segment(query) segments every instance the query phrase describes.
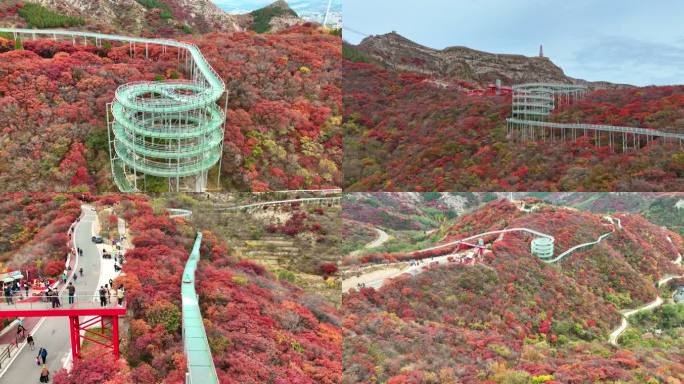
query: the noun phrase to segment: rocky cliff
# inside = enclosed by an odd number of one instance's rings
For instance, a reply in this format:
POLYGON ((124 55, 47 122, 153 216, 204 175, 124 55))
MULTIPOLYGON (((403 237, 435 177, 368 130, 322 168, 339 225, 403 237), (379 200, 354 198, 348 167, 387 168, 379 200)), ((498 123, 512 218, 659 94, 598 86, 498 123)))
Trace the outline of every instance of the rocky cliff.
POLYGON ((420 45, 396 33, 392 32, 384 35, 372 36, 365 39, 356 47, 361 53, 376 61, 396 70, 428 75, 439 79, 450 80, 461 80, 482 85, 493 83, 499 78, 504 85, 517 84, 529 82, 547 82, 587 84, 597 88, 610 88, 617 85, 604 82, 591 83, 580 79, 575 79, 565 75, 563 70, 546 57, 528 57, 521 55, 489 53, 461 46, 449 47, 442 50, 438 50, 420 45))
MULTIPOLYGON (((32 0, 31 2, 39 4, 59 13, 85 18, 87 22, 87 29, 103 29, 96 26, 110 27, 121 33, 128 34, 136 34, 163 32, 167 36, 169 31, 192 31, 202 33, 213 31, 235 31, 243 29, 240 25, 242 20, 241 16, 229 15, 221 10, 209 0, 60 0, 32 0)), ((5 6, 20 2, 9 0, 5 6)))

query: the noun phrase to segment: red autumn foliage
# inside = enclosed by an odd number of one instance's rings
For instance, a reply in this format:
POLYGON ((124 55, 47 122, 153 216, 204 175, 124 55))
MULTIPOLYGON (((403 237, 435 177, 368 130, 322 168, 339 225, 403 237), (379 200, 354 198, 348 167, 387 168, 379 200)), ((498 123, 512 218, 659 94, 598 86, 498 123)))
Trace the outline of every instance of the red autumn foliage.
MULTIPOLYGON (((234 188, 260 190, 337 186, 341 184, 342 139, 337 118, 341 115, 340 68, 340 38, 313 26, 290 29, 276 34, 262 35, 245 32, 230 34, 212 33, 193 40, 225 81, 230 95, 225 139, 222 181, 234 188), (283 57, 287 58, 285 65, 279 64, 283 57)), ((152 46, 149 50, 150 60, 145 60, 144 47, 138 47, 136 57, 130 58, 128 45, 102 48, 39 39, 25 42, 25 50, 0 51, 0 136, 12 139, 0 151, 0 162, 15 164, 0 175, 0 190, 64 190, 71 188, 98 190, 113 188, 108 161, 105 116, 106 103, 112 102, 117 86, 134 81, 152 80, 157 76, 170 77, 176 67, 176 53, 152 46)))
MULTIPOLYGON (((553 143, 522 143, 507 136, 505 117, 510 115, 511 96, 467 96, 459 85, 442 86, 421 76, 412 76, 368 63, 357 63, 345 60, 343 64, 345 120, 345 181, 348 191, 384 190, 389 191, 546 191, 552 190, 625 191, 683 190, 684 160, 672 154, 679 148, 672 145, 650 145, 637 151, 617 153, 605 146, 596 147, 591 139, 585 137, 553 143)), ((593 92, 581 103, 564 107, 551 116, 556 121, 596 123, 654 128, 678 132, 683 132, 682 113, 684 102, 684 86, 623 89, 593 92)))
POLYGON ((336 273, 338 269, 337 265, 333 263, 324 263, 319 266, 321 273, 322 274, 327 277, 336 273))
POLYGON ((71 225, 81 213, 80 203, 74 195, 49 193, 5 193, 0 195, 0 253, 4 255, 1 261, 10 269, 28 270, 30 275, 36 276, 38 272, 44 273, 51 277, 61 274, 64 269, 66 257, 69 250, 69 238, 67 233, 71 225), (37 265, 42 265, 39 271, 37 265))
MULTIPOLYGON (((678 360, 663 356, 676 356, 676 352, 642 347, 631 350, 605 348, 605 336, 620 323, 619 309, 636 307, 652 300, 657 295, 652 282, 668 274, 681 274, 683 269, 673 263, 678 250, 666 239, 671 236, 674 244, 680 244, 681 237, 647 221, 639 215, 613 214, 621 219, 623 228, 616 231, 599 244, 573 253, 558 265, 546 265, 530 253, 530 236, 523 233, 510 233, 492 244, 491 257, 485 258, 481 265, 463 266, 451 264, 429 269, 415 276, 402 275, 377 290, 372 288, 353 289, 343 295, 345 338, 344 348, 345 380, 352 382, 425 382, 439 371, 439 379, 448 382, 476 383, 495 382, 514 373, 553 376, 552 382, 569 383, 608 381, 637 382, 645 377, 675 377, 683 372, 678 360), (506 367, 506 373, 494 380, 494 367, 506 367), (650 364, 655 357, 663 364, 650 364), (629 302, 620 301, 620 297, 630 298, 629 302), (383 355, 382 362, 374 358, 383 355)), ((521 214, 509 210, 510 202, 496 201, 460 217, 450 232, 452 238, 505 227, 523 227, 532 228, 556 236, 556 254, 576 244, 589 241, 615 228, 600 215, 545 205, 531 213, 521 214)))
MULTIPOLYGON (((247 260, 239 260, 232 256, 226 244, 210 232, 205 231, 196 283, 208 337, 221 383, 275 382, 286 383, 321 383, 332 384, 341 382, 341 333, 337 310, 324 301, 286 283, 282 284, 260 265, 247 260)), ((186 368, 180 325, 180 289, 181 275, 190 249, 195 239, 192 231, 164 215, 154 215, 146 195, 117 195, 100 198, 95 204, 114 204, 116 215, 128 221, 134 248, 126 252, 125 274, 116 279, 115 285, 125 285, 128 303, 130 323, 126 360, 130 366, 130 374, 126 372, 126 382, 154 383, 159 382, 183 382, 186 368)), ((85 366, 59 376, 60 383, 85 382, 116 377, 116 368, 100 369, 97 363, 86 359, 85 366)))

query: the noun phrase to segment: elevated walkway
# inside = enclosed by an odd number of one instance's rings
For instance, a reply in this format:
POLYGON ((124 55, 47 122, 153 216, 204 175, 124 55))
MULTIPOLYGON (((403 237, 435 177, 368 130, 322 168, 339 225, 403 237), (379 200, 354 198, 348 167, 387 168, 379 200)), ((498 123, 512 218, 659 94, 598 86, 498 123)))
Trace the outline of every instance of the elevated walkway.
POLYGON ((577 102, 585 96, 587 88, 581 85, 544 83, 530 83, 513 86, 512 107, 512 113, 510 118, 506 119, 508 135, 516 137, 523 141, 544 141, 558 138, 562 141, 569 139, 574 140, 583 136, 590 137, 594 142, 595 146, 607 145, 611 148, 622 148, 622 152, 632 149, 638 149, 658 139, 664 142, 678 143, 681 148, 684 143, 684 134, 669 132, 646 128, 574 123, 558 123, 548 122, 547 119, 558 106, 577 102))
POLYGON ((225 114, 216 104, 226 91, 225 83, 194 44, 167 39, 155 39, 77 31, 47 29, 45 30, 0 28, 0 32, 11 33, 16 37, 29 36, 34 40, 38 35, 56 40, 67 38, 74 44, 81 41, 85 45, 91 42, 100 47, 103 41, 128 43, 131 56, 137 55, 136 43, 144 47, 145 57, 149 59, 149 45, 161 46, 165 52, 169 49, 175 49, 179 67, 188 74, 189 80, 145 81, 124 84, 116 90, 114 101, 108 106, 107 121, 112 178, 121 192, 134 192, 138 190, 136 177, 148 175, 175 180, 168 184, 180 190, 181 178, 191 178, 192 189, 196 192, 204 191, 209 170, 220 163, 223 147, 225 114), (127 174, 127 169, 135 176, 132 184, 127 174), (109 122, 110 113, 114 120, 109 122))
POLYGON ((183 324, 182 328, 184 349, 187 357, 187 363, 186 384, 215 384, 219 383, 204 325, 195 288, 195 274, 200 258, 199 251, 203 234, 198 232, 194 245, 184 270, 181 289, 182 301, 182 318, 183 324))

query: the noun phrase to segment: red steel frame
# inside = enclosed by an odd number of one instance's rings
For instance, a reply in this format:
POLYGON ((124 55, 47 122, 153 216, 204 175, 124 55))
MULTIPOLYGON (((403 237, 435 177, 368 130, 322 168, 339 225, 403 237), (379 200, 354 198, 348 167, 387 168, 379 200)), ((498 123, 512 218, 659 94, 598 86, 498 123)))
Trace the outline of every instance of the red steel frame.
POLYGON ((74 359, 81 358, 81 347, 80 338, 87 340, 111 350, 115 359, 119 359, 119 343, 118 320, 118 316, 95 316, 90 319, 80 322, 78 316, 69 316, 72 355, 74 359), (99 322, 100 324, 100 331, 95 331, 88 329, 99 322), (111 336, 106 335, 107 329, 111 329, 111 336), (91 336, 96 336, 97 339, 91 338, 91 336))
POLYGON ((39 310, 0 310, 0 318, 31 317, 69 317, 69 322, 72 356, 74 360, 81 358, 81 339, 87 340, 111 350, 116 360, 119 358, 119 327, 118 320, 119 316, 125 316, 126 312, 126 307, 119 307, 115 308, 96 308, 64 309, 59 308, 39 310), (100 331, 94 331, 87 328, 100 323, 100 331), (87 320, 80 321, 80 316, 84 316, 93 317, 87 320), (106 335, 106 330, 111 330, 111 336, 106 335))

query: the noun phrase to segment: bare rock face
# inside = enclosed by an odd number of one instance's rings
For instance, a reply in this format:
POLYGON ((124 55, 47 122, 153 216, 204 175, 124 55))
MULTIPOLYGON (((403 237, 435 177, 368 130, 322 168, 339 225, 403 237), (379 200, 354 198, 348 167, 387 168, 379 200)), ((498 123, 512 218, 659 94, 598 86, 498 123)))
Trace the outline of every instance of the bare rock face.
POLYGON ((396 70, 422 74, 445 80, 460 80, 484 85, 494 83, 498 78, 506 85, 519 84, 531 82, 541 82, 587 84, 597 88, 607 88, 614 85, 609 83, 590 83, 586 81, 566 76, 561 68, 555 65, 548 57, 527 57, 522 55, 504 54, 495 54, 458 46, 439 50, 423 46, 407 39, 393 32, 388 34, 368 37, 361 42, 357 47, 362 53, 383 64, 396 70))
MULTIPOLYGON (((148 17, 161 11, 157 9, 148 9, 134 0, 34 0, 34 2, 66 14, 82 17, 99 24, 109 25, 122 33, 129 34, 141 34, 148 29, 148 17)), ((242 30, 238 22, 239 17, 225 13, 209 0, 164 0, 174 18, 168 22, 180 26, 188 24, 195 32, 205 33, 211 31, 237 31, 242 30)))
POLYGON ((122 26, 126 25, 131 34, 138 34, 142 32, 144 24, 146 9, 134 0, 35 0, 34 2, 65 14, 82 17, 110 25, 118 29, 122 26))
POLYGON ((220 9, 211 0, 174 0, 167 3, 176 3, 176 7, 181 9, 190 15, 189 20, 194 20, 198 27, 199 32, 220 31, 238 31, 242 30, 236 17, 229 14, 220 9), (200 23, 205 25, 205 28, 199 27, 200 23))
POLYGON ((273 33, 273 32, 277 32, 291 27, 302 23, 302 19, 298 17, 294 16, 280 16, 272 19, 269 24, 271 27, 269 31, 273 33))

